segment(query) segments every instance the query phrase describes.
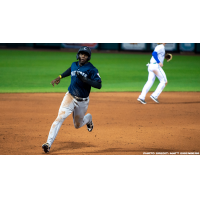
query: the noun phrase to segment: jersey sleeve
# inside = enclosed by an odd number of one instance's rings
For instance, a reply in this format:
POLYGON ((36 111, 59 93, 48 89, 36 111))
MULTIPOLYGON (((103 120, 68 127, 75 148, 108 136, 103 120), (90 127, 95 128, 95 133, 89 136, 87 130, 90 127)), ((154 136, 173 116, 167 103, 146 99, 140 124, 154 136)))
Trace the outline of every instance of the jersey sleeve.
POLYGON ((61 74, 61 77, 64 78, 71 75, 71 68, 72 67, 68 68, 65 72, 61 74))
POLYGON ((160 60, 158 58, 158 54, 155 50, 152 54, 153 58, 155 59, 157 63, 160 63, 160 60))
POLYGON ((97 69, 95 68, 93 69, 92 69, 90 73, 91 75, 90 74, 90 79, 98 82, 102 82, 101 79, 101 78, 97 69))

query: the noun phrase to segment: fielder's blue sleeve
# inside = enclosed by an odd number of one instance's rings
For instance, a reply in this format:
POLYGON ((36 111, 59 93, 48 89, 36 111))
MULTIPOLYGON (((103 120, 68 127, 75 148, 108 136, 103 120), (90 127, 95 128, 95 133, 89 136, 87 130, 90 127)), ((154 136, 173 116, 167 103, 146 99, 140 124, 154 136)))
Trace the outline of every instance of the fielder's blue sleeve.
POLYGON ((159 62, 160 64, 159 58, 158 60, 158 55, 156 51, 153 51, 152 55, 158 64, 159 62))

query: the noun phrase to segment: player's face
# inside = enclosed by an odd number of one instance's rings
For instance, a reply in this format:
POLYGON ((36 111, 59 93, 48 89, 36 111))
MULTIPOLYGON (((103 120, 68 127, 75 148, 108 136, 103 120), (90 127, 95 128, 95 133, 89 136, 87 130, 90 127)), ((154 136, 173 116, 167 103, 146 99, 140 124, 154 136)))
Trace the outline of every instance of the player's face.
POLYGON ((88 61, 88 57, 90 57, 85 53, 81 52, 79 55, 79 62, 80 64, 84 64, 88 61))

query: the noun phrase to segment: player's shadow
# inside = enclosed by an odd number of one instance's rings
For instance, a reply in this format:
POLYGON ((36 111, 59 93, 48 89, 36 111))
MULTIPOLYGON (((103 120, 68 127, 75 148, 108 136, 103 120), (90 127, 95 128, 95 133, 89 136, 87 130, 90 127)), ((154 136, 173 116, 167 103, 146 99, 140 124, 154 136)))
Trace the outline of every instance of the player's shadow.
POLYGON ((200 102, 200 101, 196 101, 192 102, 162 102, 162 104, 199 104, 200 102))
POLYGON ((66 150, 66 154, 67 154, 67 150, 71 150, 70 151, 74 149, 74 150, 76 149, 80 149, 88 147, 88 148, 91 147, 96 147, 93 145, 88 143, 82 142, 60 142, 57 144, 61 147, 52 149, 51 150, 50 152, 52 153, 56 153, 62 150, 62 151, 65 150, 66 150))
POLYGON ((122 148, 106 148, 108 149, 104 149, 92 152, 88 152, 86 153, 95 155, 102 154, 108 155, 106 154, 113 155, 119 155, 117 154, 121 155, 123 154, 125 155, 129 155, 136 154, 140 152, 141 153, 146 152, 189 152, 192 150, 182 150, 180 151, 180 150, 159 148, 155 148, 141 149, 122 148))
POLYGON ((146 148, 142 149, 124 148, 108 148, 99 150, 89 151, 84 151, 76 152, 72 153, 73 150, 75 150, 84 148, 97 147, 93 145, 88 143, 80 142, 59 142, 59 148, 55 148, 50 150, 50 154, 59 155, 139 155, 144 153, 145 152, 151 154, 150 152, 154 152, 154 154, 157 152, 169 152, 167 153, 174 152, 191 152, 195 150, 183 150, 159 148, 146 148), (70 151, 70 153, 67 152, 70 151))

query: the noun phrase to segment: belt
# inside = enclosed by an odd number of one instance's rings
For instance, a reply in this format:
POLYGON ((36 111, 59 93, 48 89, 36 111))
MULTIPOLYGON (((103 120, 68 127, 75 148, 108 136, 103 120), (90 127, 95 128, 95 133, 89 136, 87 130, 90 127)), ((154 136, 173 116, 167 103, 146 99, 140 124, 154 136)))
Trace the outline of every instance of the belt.
POLYGON ((154 64, 159 64, 156 62, 152 63, 150 63, 149 65, 149 63, 145 66, 148 66, 154 64))
POLYGON ((71 94, 71 96, 77 100, 78 101, 87 101, 89 99, 87 98, 83 98, 75 96, 71 94))

